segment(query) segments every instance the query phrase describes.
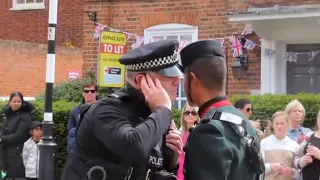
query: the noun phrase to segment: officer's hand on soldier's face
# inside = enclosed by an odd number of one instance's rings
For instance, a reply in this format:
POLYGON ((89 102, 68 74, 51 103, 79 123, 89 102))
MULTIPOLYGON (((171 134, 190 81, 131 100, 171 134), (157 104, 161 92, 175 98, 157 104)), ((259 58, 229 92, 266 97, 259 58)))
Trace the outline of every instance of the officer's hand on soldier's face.
POLYGON ((166 137, 166 143, 167 147, 171 149, 172 150, 174 154, 173 161, 174 162, 173 166, 176 166, 178 162, 181 152, 182 154, 183 149, 183 145, 180 131, 176 130, 171 130, 166 137))
POLYGON ((148 104, 148 105, 153 112, 157 107, 162 106, 164 106, 168 108, 169 109, 171 109, 172 103, 169 96, 165 90, 162 86, 160 81, 156 77, 153 81, 150 75, 147 74, 141 78, 141 89, 145 97, 145 99, 148 104))

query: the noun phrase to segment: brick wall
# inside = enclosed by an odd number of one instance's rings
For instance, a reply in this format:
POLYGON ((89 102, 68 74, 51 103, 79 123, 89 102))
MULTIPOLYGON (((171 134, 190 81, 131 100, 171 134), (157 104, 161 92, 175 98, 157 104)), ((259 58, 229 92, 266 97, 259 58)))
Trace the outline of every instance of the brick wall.
MULTIPOLYGON (((27 97, 32 97, 43 91, 45 87, 46 56, 47 52, 47 46, 33 43, 19 42, 12 41, 6 40, 0 40, 0 87, 0 96, 9 96, 11 92, 16 91, 20 91, 27 97)), ((55 81, 59 82, 67 80, 67 74, 68 70, 82 70, 83 65, 82 58, 82 50, 77 48, 56 47, 56 66, 55 81)))
MULTIPOLYGON (((13 0, 0 0, 0 28, 1 26, 0 35, 0 39, 23 41, 35 43, 47 43, 47 32, 49 0, 45 0, 45 10, 25 10, 11 11, 12 5, 13 0)), ((57 35, 56 34, 57 45, 63 45, 64 42, 70 39, 73 44, 77 47, 81 47, 82 45, 83 14, 85 14, 83 10, 84 0, 59 0, 58 16, 57 35)))
MULTIPOLYGON (((309 1, 307 0, 245 0, 242 4, 240 0, 178 0, 174 1, 166 0, 147 3, 140 1, 135 1, 131 3, 125 2, 107 2, 95 1, 86 2, 84 6, 85 10, 98 11, 98 19, 99 23, 103 24, 125 31, 141 35, 143 35, 143 30, 153 25, 169 23, 179 23, 199 26, 199 39, 216 38, 231 36, 235 33, 240 33, 244 28, 244 24, 230 23, 224 13, 230 11, 238 11, 247 10, 249 5, 260 6, 274 6, 275 4, 284 5, 298 5, 314 3, 320 3, 320 0, 309 1)), ((230 48, 228 41, 228 90, 229 94, 250 93, 250 90, 260 90, 260 48, 258 47, 254 50, 248 52, 249 56, 250 66, 245 78, 239 82, 234 81, 231 66, 233 59, 230 48)), ((97 68, 97 51, 98 41, 92 39, 92 32, 94 28, 88 18, 84 18, 84 39, 83 43, 84 57, 84 70, 87 72, 96 72, 97 68)), ((251 35, 247 37, 259 44, 259 38, 255 35, 251 35)), ((128 44, 128 50, 130 50, 131 41, 128 44)))

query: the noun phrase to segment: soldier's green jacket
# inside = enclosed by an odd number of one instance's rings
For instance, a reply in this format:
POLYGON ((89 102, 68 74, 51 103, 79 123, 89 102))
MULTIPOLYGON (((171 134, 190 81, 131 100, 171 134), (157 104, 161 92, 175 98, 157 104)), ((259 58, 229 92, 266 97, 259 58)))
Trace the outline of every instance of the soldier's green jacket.
MULTIPOLYGON (((185 149, 184 176, 184 180, 252 180, 256 179, 256 175, 249 170, 250 165, 246 154, 245 153, 244 138, 239 135, 227 122, 218 120, 213 120, 206 122, 200 122, 193 130, 190 134, 185 149)), ((241 117, 247 121, 247 133, 257 138, 257 134, 246 117, 233 106, 229 105, 217 109, 223 112, 227 112, 241 117)), ((233 124, 234 126, 238 125, 233 124)))

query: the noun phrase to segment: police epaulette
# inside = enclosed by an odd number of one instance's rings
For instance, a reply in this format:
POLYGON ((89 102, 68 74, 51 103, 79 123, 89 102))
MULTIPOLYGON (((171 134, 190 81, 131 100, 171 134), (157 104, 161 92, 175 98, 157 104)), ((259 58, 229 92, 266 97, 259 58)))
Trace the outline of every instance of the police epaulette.
POLYGON ((107 97, 115 98, 121 100, 125 99, 129 97, 128 94, 127 94, 123 92, 115 92, 113 93, 108 95, 107 97))

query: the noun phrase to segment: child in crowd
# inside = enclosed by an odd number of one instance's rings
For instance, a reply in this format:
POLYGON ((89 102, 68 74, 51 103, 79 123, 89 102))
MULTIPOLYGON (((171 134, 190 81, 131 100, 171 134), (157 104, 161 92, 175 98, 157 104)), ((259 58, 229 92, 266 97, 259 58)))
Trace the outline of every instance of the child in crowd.
POLYGON ((42 125, 40 121, 32 121, 30 127, 30 132, 32 136, 24 143, 23 150, 23 155, 22 155, 25 168, 25 175, 27 180, 38 180, 39 170, 39 149, 37 145, 41 139, 42 137, 42 125))

